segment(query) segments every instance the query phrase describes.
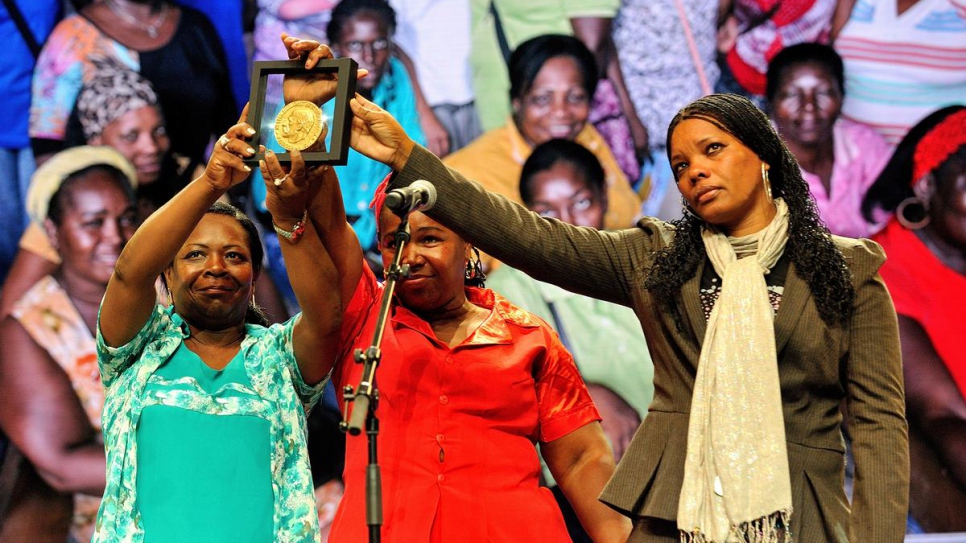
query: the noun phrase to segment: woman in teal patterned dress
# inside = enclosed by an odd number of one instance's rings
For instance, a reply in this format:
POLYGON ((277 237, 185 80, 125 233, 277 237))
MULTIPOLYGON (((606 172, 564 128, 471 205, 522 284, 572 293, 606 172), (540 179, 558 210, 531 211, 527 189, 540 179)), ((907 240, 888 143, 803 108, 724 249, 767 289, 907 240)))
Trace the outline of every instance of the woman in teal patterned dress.
POLYGON ((263 252, 253 224, 235 208, 215 201, 250 174, 242 160, 255 154, 246 140, 254 131, 244 120, 248 111, 219 141, 204 172, 145 222, 121 253, 101 306, 97 339, 98 358, 106 394, 103 421, 107 458, 107 485, 99 513, 94 541, 155 542, 318 542, 318 525, 305 440, 305 413, 319 397, 335 354, 324 347, 338 343, 326 337, 339 331, 341 315, 339 295, 319 289, 335 271, 304 211, 324 170, 308 168, 295 152, 290 172, 278 181, 266 178, 267 200, 298 301, 305 311, 283 324, 265 328, 253 304, 253 283, 260 271, 263 252), (168 308, 157 304, 154 284, 161 274, 171 302, 168 308))

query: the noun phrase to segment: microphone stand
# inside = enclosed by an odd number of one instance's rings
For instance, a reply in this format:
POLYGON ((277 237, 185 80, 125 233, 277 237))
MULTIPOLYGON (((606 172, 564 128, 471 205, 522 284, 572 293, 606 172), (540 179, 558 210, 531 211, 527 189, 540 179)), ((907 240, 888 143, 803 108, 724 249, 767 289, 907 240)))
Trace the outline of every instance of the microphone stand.
POLYGON ((339 425, 341 430, 355 436, 360 434, 364 423, 368 440, 368 463, 366 471, 366 521, 368 526, 370 543, 379 543, 381 539, 381 527, 383 523, 381 473, 378 463, 377 438, 379 431, 379 423, 376 413, 378 405, 378 391, 375 385, 375 374, 382 355, 380 347, 388 317, 392 298, 398 280, 409 275, 409 266, 400 264, 404 248, 411 238, 408 220, 409 210, 402 213, 393 211, 401 217, 401 222, 395 234, 396 251, 392 262, 386 274, 385 286, 372 342, 366 350, 358 349, 354 351, 354 362, 363 364, 362 378, 354 391, 350 384, 343 388, 344 407, 343 420, 339 425), (349 414, 349 403, 353 404, 351 416, 349 414))

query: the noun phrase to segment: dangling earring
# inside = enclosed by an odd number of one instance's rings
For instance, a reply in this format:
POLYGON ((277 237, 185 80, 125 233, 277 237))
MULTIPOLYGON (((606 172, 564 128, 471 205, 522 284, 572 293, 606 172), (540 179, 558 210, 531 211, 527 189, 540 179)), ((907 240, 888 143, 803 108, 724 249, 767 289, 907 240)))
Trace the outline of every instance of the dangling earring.
POLYGON ((766 194, 769 200, 773 200, 772 190, 770 184, 768 171, 765 167, 765 163, 763 161, 761 164, 761 171, 763 183, 766 191, 766 194))
POLYGON ((910 196, 900 202, 895 211, 896 218, 901 225, 910 230, 917 230, 922 228, 929 224, 930 220, 927 203, 916 196, 910 196), (919 212, 913 214, 921 216, 918 220, 914 220, 907 217, 907 212, 911 206, 918 206, 919 212))
POLYGON ((156 290, 160 304, 164 307, 170 307, 174 305, 173 297, 169 287, 162 279, 156 287, 156 290))
POLYGON ((480 253, 476 246, 471 249, 475 255, 475 261, 472 257, 467 260, 464 272, 464 281, 465 285, 474 287, 483 288, 485 283, 486 276, 482 268, 480 253))
POLYGON ((692 210, 685 197, 682 194, 681 198, 681 202, 683 210, 684 216, 689 216, 698 221, 703 220, 692 210))

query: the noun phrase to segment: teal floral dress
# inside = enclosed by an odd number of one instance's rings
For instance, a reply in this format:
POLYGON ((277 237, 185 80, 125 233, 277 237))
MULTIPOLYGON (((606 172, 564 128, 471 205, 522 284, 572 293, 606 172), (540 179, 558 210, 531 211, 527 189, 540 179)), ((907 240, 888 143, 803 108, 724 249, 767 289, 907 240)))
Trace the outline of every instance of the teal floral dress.
MULTIPOLYGON (((268 422, 273 520, 273 541, 288 543, 315 542, 320 540, 315 501, 306 445, 306 414, 322 394, 326 380, 311 386, 303 381, 293 354, 292 329, 297 317, 269 328, 249 324, 239 353, 241 362, 248 378, 230 386, 240 393, 222 397, 206 394, 205 388, 186 376, 175 382, 158 369, 176 353, 190 333, 187 324, 169 308, 157 306, 148 322, 128 344, 115 348, 106 346, 98 329, 97 340, 98 361, 106 395, 102 420, 107 459, 107 483, 99 511, 93 542, 144 542, 145 530, 138 502, 138 429, 144 407, 162 405, 202 414, 255 416, 268 422)), ((165 476, 174 480, 180 474, 172 473, 165 476)), ((213 524, 223 520, 212 518, 213 524)), ((224 452, 231 455, 230 446, 224 452)))

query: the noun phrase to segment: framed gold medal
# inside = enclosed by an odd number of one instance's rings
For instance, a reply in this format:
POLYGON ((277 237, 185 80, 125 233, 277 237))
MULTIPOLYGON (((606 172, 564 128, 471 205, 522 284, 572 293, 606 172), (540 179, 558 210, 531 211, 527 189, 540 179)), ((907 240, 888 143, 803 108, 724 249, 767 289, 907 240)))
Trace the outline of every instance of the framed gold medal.
POLYGON ((281 61, 257 61, 253 63, 252 86, 248 122, 257 131, 250 141, 258 152, 245 161, 254 165, 264 157, 258 146, 263 146, 275 152, 282 163, 290 161, 289 150, 299 150, 307 164, 323 164, 344 165, 347 159, 351 126, 351 113, 348 102, 355 94, 357 63, 350 58, 321 60, 315 68, 307 70, 301 60, 281 61), (304 75, 312 73, 334 75, 336 87, 334 97, 322 105, 301 99, 286 104, 282 90, 285 76, 304 75))

